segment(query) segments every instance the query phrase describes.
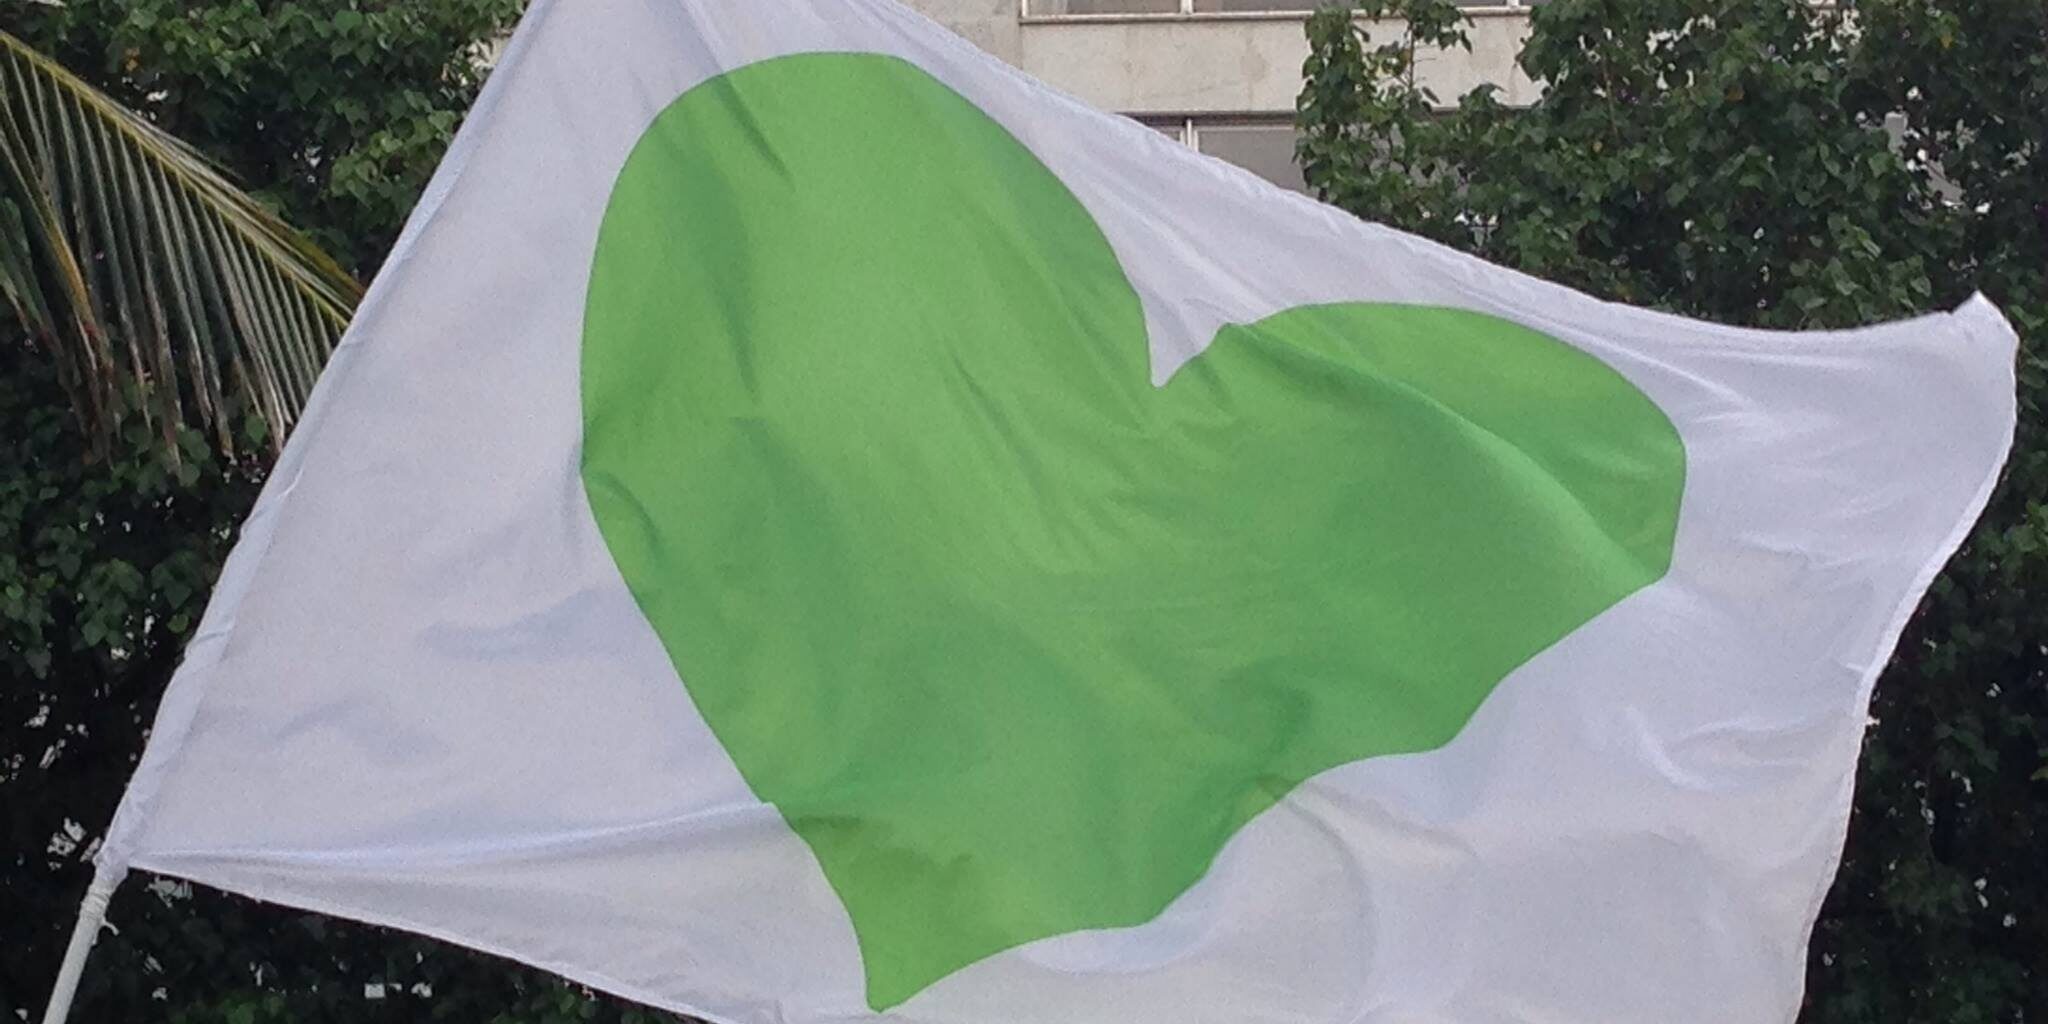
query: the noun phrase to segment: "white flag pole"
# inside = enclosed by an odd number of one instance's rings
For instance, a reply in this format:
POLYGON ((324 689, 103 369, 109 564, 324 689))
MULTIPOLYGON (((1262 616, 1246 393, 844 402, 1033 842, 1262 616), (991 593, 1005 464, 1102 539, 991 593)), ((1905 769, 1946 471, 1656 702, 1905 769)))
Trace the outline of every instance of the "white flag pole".
POLYGON ((126 874, 126 868, 108 870, 103 866, 96 873, 81 904, 78 917, 43 1017, 43 1024, 65 1024, 89 953, 105 920, 110 898, 126 874))

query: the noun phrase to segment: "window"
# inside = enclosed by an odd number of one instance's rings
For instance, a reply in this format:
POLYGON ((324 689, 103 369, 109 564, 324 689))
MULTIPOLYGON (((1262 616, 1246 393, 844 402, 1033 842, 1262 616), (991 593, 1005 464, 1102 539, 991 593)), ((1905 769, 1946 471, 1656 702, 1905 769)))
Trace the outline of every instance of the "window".
POLYGON ((1237 165, 1285 188, 1300 192, 1306 192, 1305 182, 1295 159, 1296 132, 1290 115, 1146 117, 1143 123, 1199 151, 1237 165))
POLYGON ((1027 14, 1031 16, 1053 16, 1120 14, 1172 14, 1181 12, 1181 0, 1027 0, 1027 14))
POLYGON ((1296 191, 1306 191, 1306 185, 1295 159, 1296 130, 1291 123, 1226 123, 1206 124, 1198 120, 1194 123, 1192 144, 1199 151, 1233 163, 1286 188, 1296 191))
MULTIPOLYGON (((1184 13, 1253 13, 1308 12, 1328 5, 1329 0, 1191 0, 1183 9, 1184 13)), ((1452 0, 1459 7, 1508 8, 1527 7, 1542 3, 1544 0, 1452 0)))
POLYGON ((1325 4, 1312 0, 1194 0, 1191 11, 1204 13, 1215 12, 1238 13, 1312 11, 1325 4))
MULTIPOLYGON (((1028 17, 1060 17, 1102 15, 1174 15, 1288 13, 1307 13, 1327 4, 1330 0, 1025 0, 1024 14, 1028 17)), ((1453 0, 1460 7, 1509 8, 1524 8, 1540 4, 1544 0, 1453 0)))

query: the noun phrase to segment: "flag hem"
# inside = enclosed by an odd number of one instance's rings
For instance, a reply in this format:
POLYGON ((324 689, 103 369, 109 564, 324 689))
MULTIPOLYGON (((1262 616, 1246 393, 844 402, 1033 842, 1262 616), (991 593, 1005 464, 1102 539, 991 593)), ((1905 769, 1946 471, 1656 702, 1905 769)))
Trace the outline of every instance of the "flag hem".
MULTIPOLYGON (((399 914, 355 909, 325 897, 290 893, 253 881, 229 880, 225 874, 209 877, 203 869, 181 868, 152 863, 152 858, 145 853, 130 860, 131 868, 208 886, 224 892, 276 905, 409 933, 514 962, 645 1006, 698 1018, 711 1024, 756 1024, 741 1018, 712 1012, 610 977, 601 971, 552 962, 542 957, 525 955, 491 941, 464 936, 453 930, 416 923, 399 914)), ((874 1018, 841 1017, 849 1021, 874 1018)))
MULTIPOLYGON (((1903 634, 1934 582, 1975 529, 2002 480, 2016 435, 2017 378, 2007 375, 2013 386, 2007 393, 2007 415, 1998 452, 1974 494, 1961 507, 1952 531, 1935 547, 1905 589, 1864 668, 1851 709, 1867 721, 1876 683, 1891 663, 1903 634)), ((1846 753, 1847 766, 1829 832, 1835 837, 1830 854, 1818 878, 1806 912, 1798 949, 1810 959, 1812 938, 1827 897, 1833 888, 1846 850, 1848 828, 1851 823, 1865 730, 1859 729, 1850 735, 1855 749, 1846 753)), ((2017 359, 2020 338, 2013 326, 1980 290, 1953 311, 1928 315, 1927 319, 1947 319, 1972 343, 1998 342, 2017 359)), ((1795 995, 1784 1024, 1796 1024, 1805 1004, 1806 976, 1803 969, 1798 973, 1795 995)))

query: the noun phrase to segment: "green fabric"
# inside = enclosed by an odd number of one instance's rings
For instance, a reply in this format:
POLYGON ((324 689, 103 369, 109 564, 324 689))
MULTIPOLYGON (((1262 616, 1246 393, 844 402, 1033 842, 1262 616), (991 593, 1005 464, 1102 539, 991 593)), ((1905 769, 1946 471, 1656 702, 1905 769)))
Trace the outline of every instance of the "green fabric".
POLYGON ((985 955, 1048 935, 1145 923, 1199 879, 1231 835, 1312 775, 1348 762, 1446 745, 1508 672, 1667 570, 1685 468, 1681 439, 1653 402, 1599 360, 1537 332, 1471 311, 1375 304, 1308 306, 1223 331, 1164 387, 1152 387, 1142 306, 1099 228, 1057 178, 991 118, 919 69, 880 55, 812 54, 747 66, 692 89, 656 119, 619 176, 595 256, 583 341, 584 477, 604 539, 702 713, 756 794, 777 806, 843 901, 859 940, 872 1006, 885 1009, 985 955))

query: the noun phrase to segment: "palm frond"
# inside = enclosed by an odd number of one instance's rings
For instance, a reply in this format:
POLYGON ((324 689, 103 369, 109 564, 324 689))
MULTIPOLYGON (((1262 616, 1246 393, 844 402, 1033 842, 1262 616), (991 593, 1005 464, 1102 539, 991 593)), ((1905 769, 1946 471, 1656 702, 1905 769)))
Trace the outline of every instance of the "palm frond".
POLYGON ((128 409, 137 408, 171 439, 181 422, 211 428, 230 446, 228 403, 236 398, 267 423, 271 438, 282 438, 297 416, 362 291, 333 259, 237 188, 197 152, 11 35, 0 31, 0 299, 55 354, 82 420, 102 437, 128 409))

